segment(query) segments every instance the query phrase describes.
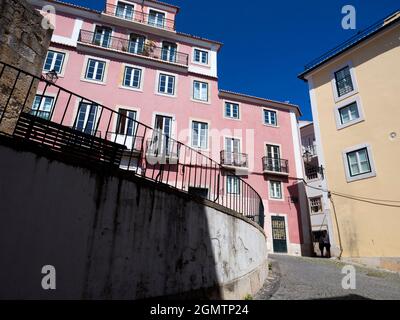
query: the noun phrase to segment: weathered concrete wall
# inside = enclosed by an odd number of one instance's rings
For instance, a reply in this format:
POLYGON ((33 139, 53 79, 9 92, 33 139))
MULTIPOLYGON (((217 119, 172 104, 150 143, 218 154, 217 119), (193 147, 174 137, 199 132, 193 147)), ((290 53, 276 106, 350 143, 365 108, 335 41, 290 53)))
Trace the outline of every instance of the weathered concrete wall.
MULTIPOLYGON (((53 31, 52 29, 42 27, 43 16, 29 4, 24 0, 0 0, 0 62, 6 63, 29 73, 40 76, 53 31)), ((0 70, 1 74, 0 83, 0 116, 4 111, 4 118, 0 125, 0 131, 7 133, 12 134, 17 119, 25 100, 27 108, 31 106, 36 90, 37 83, 34 82, 30 92, 29 89, 32 78, 28 76, 20 75, 14 70, 7 68, 3 70, 3 65, 0 63, 0 70), (7 100, 15 83, 15 89, 12 93, 12 100, 7 100), (27 100, 25 99, 29 92, 30 93, 27 100)))
POLYGON ((263 231, 251 222, 215 207, 206 205, 183 193, 171 190, 157 184, 129 176, 129 172, 102 173, 96 170, 38 156, 33 153, 5 146, 11 139, 2 137, 0 143, 0 195, 1 199, 0 220, 0 298, 89 299, 135 299, 162 296, 242 299, 246 294, 254 294, 264 282, 267 272, 266 240, 263 231), (44 291, 41 286, 42 277, 41 270, 44 265, 53 265, 56 269, 56 290, 44 291))

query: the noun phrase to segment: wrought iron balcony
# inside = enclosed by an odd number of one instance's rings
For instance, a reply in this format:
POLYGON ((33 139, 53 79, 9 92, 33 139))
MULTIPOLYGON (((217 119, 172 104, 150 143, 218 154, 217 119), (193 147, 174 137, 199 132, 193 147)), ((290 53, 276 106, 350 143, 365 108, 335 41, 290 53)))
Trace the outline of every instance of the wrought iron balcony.
POLYGON ((248 168, 248 155, 243 153, 241 153, 229 152, 224 150, 219 154, 221 155, 220 159, 221 163, 221 165, 231 167, 244 168, 248 168))
POLYGON ((262 158, 263 165, 263 169, 264 173, 276 174, 287 175, 289 174, 289 169, 288 160, 284 159, 265 157, 262 158))
POLYGON ((156 134, 151 138, 147 140, 146 146, 147 152, 146 150, 146 155, 148 160, 154 158, 163 158, 172 160, 172 159, 176 160, 179 158, 180 150, 181 145, 176 141, 172 139, 167 136, 160 134, 161 135, 156 134))
POLYGON ((154 15, 131 9, 133 6, 131 7, 119 5, 107 4, 105 9, 105 13, 112 16, 125 20, 143 24, 148 25, 152 27, 163 29, 171 31, 175 31, 175 21, 171 19, 168 19, 164 17, 157 17, 154 15))
POLYGON ((310 165, 306 164, 305 167, 305 174, 308 181, 313 180, 323 180, 324 178, 324 176, 323 167, 321 166, 310 165))
POLYGON ((128 148, 126 150, 129 152, 140 152, 141 149, 142 151, 143 145, 144 137, 141 137, 133 135, 123 134, 115 132, 107 132, 107 137, 109 140, 122 145, 124 145, 128 148))
POLYGON ((85 30, 81 30, 78 41, 84 44, 96 46, 121 52, 124 53, 147 58, 155 59, 159 61, 181 65, 187 67, 189 62, 189 54, 178 52, 175 50, 171 50, 156 46, 150 43, 141 44, 137 42, 122 38, 109 36, 107 37, 98 37, 95 32, 85 30))

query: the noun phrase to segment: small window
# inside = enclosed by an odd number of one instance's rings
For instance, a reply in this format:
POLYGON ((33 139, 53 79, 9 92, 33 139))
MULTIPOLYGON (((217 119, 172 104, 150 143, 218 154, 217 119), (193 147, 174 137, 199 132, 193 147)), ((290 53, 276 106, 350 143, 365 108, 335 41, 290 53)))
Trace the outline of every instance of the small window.
POLYGON ((350 175, 352 177, 358 176, 363 174, 372 173, 370 161, 367 148, 363 148, 358 150, 347 153, 347 158, 350 175))
POLYGON ((321 197, 318 197, 314 198, 310 198, 310 203, 311 213, 318 213, 322 212, 322 206, 321 197))
POLYGON ((177 45, 173 43, 165 42, 163 42, 162 46, 162 50, 161 59, 165 61, 173 62, 177 62, 177 45))
POLYGON ((279 181, 275 181, 271 180, 270 183, 270 197, 273 199, 281 199, 283 198, 282 191, 282 183, 279 181))
POLYGON ((208 64, 208 53, 209 52, 198 49, 194 49, 194 61, 198 63, 204 64, 208 64))
POLYGON ((137 112, 133 110, 119 109, 119 112, 117 124, 117 133, 121 135, 131 136, 135 136, 136 132, 136 123, 135 121, 137 116, 137 112))
POLYGON ((140 55, 145 53, 146 44, 146 39, 144 36, 133 34, 131 34, 129 38, 128 48, 128 52, 134 54, 138 54, 140 55))
POLYGON ((123 2, 118 2, 116 9, 116 13, 115 13, 117 17, 122 18, 128 20, 132 20, 133 18, 134 10, 134 6, 123 2))
POLYGON ((75 129, 91 135, 96 135, 97 137, 98 132, 95 131, 96 127, 96 120, 98 108, 99 107, 95 104, 86 103, 82 102, 79 106, 77 116, 74 127, 75 129))
POLYGON ((335 73, 336 86, 337 90, 338 97, 341 97, 353 91, 355 89, 354 88, 351 76, 350 68, 351 67, 347 66, 346 67, 336 72, 335 73))
POLYGON ((111 45, 111 41, 112 29, 108 27, 106 27, 96 26, 95 31, 93 42, 93 44, 107 48, 109 48, 111 45))
POLYGON ((106 64, 104 61, 101 61, 93 59, 88 59, 87 68, 85 76, 86 79, 97 81, 103 81, 104 77, 105 70, 106 64))
POLYGON ((264 124, 273 126, 277 126, 277 115, 276 111, 268 110, 264 110, 264 124))
POLYGON ((360 118, 360 116, 357 104, 356 102, 339 109, 340 118, 341 124, 346 124, 351 122, 360 118))
POLYGON ((238 119, 239 119, 239 104, 227 102, 225 104, 225 116, 229 118, 238 119))
POLYGON ((208 83, 205 82, 195 81, 193 83, 193 99, 196 100, 208 102, 208 83))
POLYGON ((165 13, 159 12, 154 10, 150 10, 149 12, 148 23, 149 25, 157 27, 161 27, 161 28, 165 26, 165 13))
POLYGON ((240 193, 240 180, 235 176, 227 176, 227 192, 228 194, 232 194, 239 195, 240 193))
POLYGON ((63 65, 65 58, 65 53, 55 52, 57 51, 50 50, 47 54, 43 70, 47 72, 53 71, 54 70, 59 75, 62 71, 63 65))
POLYGON ((207 149, 208 147, 208 124, 206 123, 194 121, 192 123, 192 147, 203 149, 207 149))
POLYGON ((35 116, 48 120, 50 120, 52 110, 54 102, 54 98, 52 97, 40 95, 36 95, 30 113, 35 116))
POLYGON ((159 78, 159 85, 158 92, 161 93, 169 95, 174 95, 175 93, 175 76, 164 74, 160 73, 159 78))
POLYGON ((141 86, 141 82, 142 70, 137 68, 129 67, 125 67, 124 80, 124 81, 123 85, 126 87, 139 89, 141 86))

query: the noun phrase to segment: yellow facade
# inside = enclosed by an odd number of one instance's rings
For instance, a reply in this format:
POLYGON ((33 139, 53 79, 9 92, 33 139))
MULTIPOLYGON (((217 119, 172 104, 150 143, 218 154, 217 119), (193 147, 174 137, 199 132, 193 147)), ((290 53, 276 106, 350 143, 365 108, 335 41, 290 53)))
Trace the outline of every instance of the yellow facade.
POLYGON ((317 142, 319 146, 320 157, 325 168, 328 189, 332 192, 331 201, 331 215, 337 219, 335 238, 341 245, 343 258, 379 267, 400 271, 400 15, 395 23, 381 30, 373 36, 360 42, 354 47, 327 61, 304 76, 309 84, 317 142), (335 84, 335 72, 346 66, 350 67, 354 90, 339 101, 334 97, 338 90, 335 84), (351 125, 341 127, 339 108, 347 105, 353 102, 357 104, 360 119, 351 125), (364 154, 368 154, 371 173, 350 178, 350 175, 357 171, 357 163, 354 169, 349 169, 349 162, 361 161, 364 169, 369 166, 365 164, 364 154), (367 146, 367 153, 349 155, 345 153, 354 151, 367 146))

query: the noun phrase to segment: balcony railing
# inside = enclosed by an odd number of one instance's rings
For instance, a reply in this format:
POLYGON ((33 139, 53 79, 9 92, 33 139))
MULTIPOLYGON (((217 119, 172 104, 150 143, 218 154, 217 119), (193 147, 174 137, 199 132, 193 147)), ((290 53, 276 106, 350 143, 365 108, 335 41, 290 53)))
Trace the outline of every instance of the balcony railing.
POLYGON ((313 145, 304 146, 302 147, 303 151, 303 156, 305 157, 310 156, 312 157, 317 156, 317 149, 315 144, 313 145))
POLYGON ((113 132, 107 132, 107 137, 116 143, 123 145, 125 145, 127 149, 126 150, 130 152, 135 152, 135 151, 139 152, 142 148, 144 137, 141 137, 133 135, 124 134, 113 132))
POLYGON ((181 145, 176 141, 169 137, 162 134, 155 133, 152 138, 148 139, 146 144, 147 146, 147 158, 157 158, 170 160, 179 159, 181 145))
POLYGON ((248 155, 243 153, 238 153, 230 152, 223 150, 220 155, 221 155, 220 160, 222 165, 226 166, 242 168, 248 168, 248 155))
POLYGON ((160 17, 140 11, 133 10, 129 7, 125 6, 120 6, 111 4, 107 4, 105 9, 105 13, 116 17, 122 19, 147 25, 154 27, 171 31, 175 31, 175 20, 160 17))
POLYGON ((305 165, 305 174, 308 181, 313 180, 322 180, 324 179, 324 175, 323 168, 319 166, 309 165, 305 165))
POLYGON ((103 37, 98 37, 95 32, 85 30, 81 30, 78 41, 84 44, 92 45, 121 52, 154 59, 161 61, 182 65, 187 67, 189 62, 189 54, 178 52, 175 50, 171 50, 146 43, 147 44, 140 44, 134 41, 127 39, 109 36, 103 37))
POLYGON ((287 175, 289 172, 288 160, 276 158, 264 157, 262 158, 263 166, 263 171, 269 173, 274 173, 283 174, 287 175))

